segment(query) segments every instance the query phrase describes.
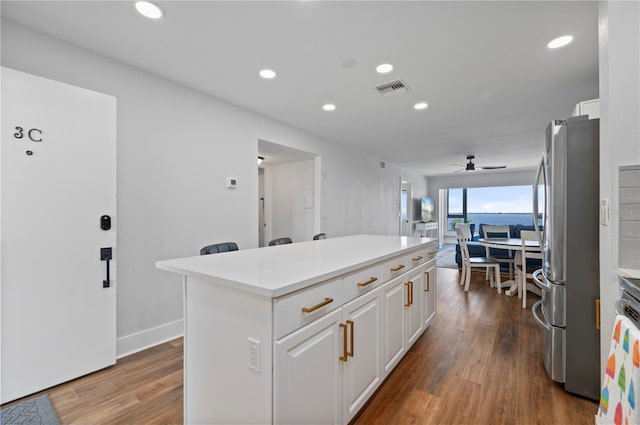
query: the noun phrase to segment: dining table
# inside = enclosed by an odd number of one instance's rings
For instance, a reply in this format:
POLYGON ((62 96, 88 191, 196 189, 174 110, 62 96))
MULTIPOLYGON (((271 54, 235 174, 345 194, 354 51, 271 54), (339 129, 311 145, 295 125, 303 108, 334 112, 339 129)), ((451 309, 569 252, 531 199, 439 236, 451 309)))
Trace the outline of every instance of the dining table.
MULTIPOLYGON (((519 270, 526 270, 526 264, 524 264, 522 239, 518 238, 480 238, 478 241, 480 245, 491 248, 515 251, 515 263, 521 265, 521 269, 516 268, 515 272, 516 276, 514 280, 508 280, 501 283, 501 288, 510 287, 505 293, 508 296, 514 296, 517 292, 520 299, 522 296, 521 290, 528 290, 540 295, 540 290, 533 284, 526 285, 526 273, 523 273, 519 270)), ((539 247, 539 242, 528 240, 524 243, 528 247, 539 247)))

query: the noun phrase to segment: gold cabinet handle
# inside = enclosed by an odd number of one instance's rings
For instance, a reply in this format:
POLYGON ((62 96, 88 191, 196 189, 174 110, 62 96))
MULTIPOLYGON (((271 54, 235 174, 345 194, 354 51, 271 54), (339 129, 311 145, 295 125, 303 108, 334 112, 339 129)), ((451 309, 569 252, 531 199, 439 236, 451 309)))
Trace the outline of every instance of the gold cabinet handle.
POLYGON ((410 290, 410 305, 413 305, 413 281, 408 281, 410 290))
POLYGON ((346 362, 348 353, 347 352, 347 325, 340 322, 339 327, 343 329, 343 355, 339 357, 339 360, 346 362))
POLYGON ((410 297, 410 282, 407 282, 404 284, 407 288, 407 303, 404 304, 405 307, 409 307, 411 306, 410 297))
POLYGON ((303 307, 302 310, 303 313, 310 313, 316 310, 329 304, 335 300, 331 299, 333 298, 325 297, 324 301, 317 304, 311 307, 303 307))
POLYGON ((350 342, 351 350, 346 352, 346 355, 349 356, 353 357, 354 355, 354 322, 350 320, 347 320, 346 322, 348 326, 349 324, 350 330, 350 342))
POLYGON ((393 272, 394 272, 398 271, 405 267, 405 266, 401 264, 396 267, 394 268, 389 269, 393 272))
POLYGON ((376 277, 370 277, 370 279, 365 282, 361 282, 357 283, 357 286, 360 287, 364 287, 378 280, 376 277))
POLYGON ((426 280, 426 287, 425 292, 429 292, 430 290, 430 274, 429 272, 425 272, 426 280))
POLYGON ((421 260, 425 257, 421 256, 416 257, 412 258, 412 261, 415 261, 413 262, 421 260))

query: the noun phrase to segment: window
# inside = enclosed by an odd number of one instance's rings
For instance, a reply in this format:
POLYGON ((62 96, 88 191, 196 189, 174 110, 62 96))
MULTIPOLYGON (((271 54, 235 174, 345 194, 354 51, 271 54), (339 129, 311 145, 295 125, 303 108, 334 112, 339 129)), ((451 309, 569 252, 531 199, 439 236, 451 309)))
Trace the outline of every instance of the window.
POLYGON ((454 231, 456 223, 462 223, 467 222, 466 217, 467 214, 466 209, 466 189, 460 188, 448 189, 448 202, 447 229, 453 231, 454 231))
MULTIPOLYGON (((532 198, 533 194, 531 185, 522 185, 518 186, 506 186, 471 188, 456 188, 448 189, 448 212, 447 217, 448 231, 454 231, 456 223, 462 222, 466 223, 489 224, 533 225, 533 218, 532 214, 533 206, 532 198)), ((539 211, 544 211, 544 201, 541 190, 539 193, 539 211)), ((480 229, 476 228, 476 233, 480 229)))

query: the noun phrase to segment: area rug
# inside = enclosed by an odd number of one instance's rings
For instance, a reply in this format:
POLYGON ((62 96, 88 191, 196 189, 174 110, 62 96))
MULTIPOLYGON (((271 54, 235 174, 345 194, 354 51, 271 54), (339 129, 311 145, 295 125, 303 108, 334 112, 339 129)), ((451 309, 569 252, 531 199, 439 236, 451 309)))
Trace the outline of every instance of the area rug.
POLYGON ((0 424, 5 425, 60 425, 59 419, 47 394, 28 400, 16 405, 3 409, 0 413, 0 424))
POLYGON ((454 244, 446 244, 441 246, 438 250, 436 254, 436 263, 437 267, 449 268, 453 268, 457 269, 458 267, 455 261, 455 253, 456 253, 454 244))

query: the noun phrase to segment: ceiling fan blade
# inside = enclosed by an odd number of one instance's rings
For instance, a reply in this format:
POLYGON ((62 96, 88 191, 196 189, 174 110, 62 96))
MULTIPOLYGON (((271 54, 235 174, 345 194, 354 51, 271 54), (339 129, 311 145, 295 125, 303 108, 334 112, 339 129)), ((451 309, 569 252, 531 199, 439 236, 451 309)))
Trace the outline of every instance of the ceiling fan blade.
POLYGON ((507 166, 506 165, 502 165, 500 166, 483 166, 479 167, 479 168, 487 170, 502 169, 507 168, 507 166))
POLYGON ((464 168, 467 166, 465 165, 455 164, 453 163, 450 165, 454 166, 464 168))

